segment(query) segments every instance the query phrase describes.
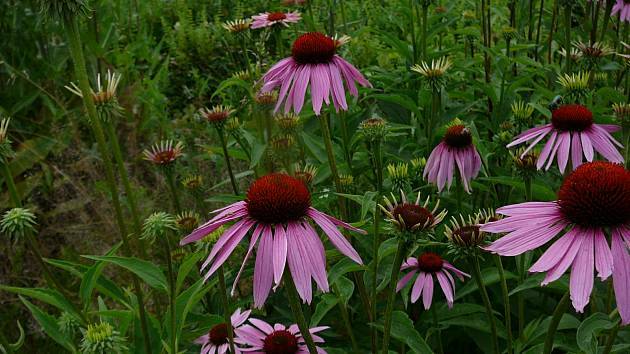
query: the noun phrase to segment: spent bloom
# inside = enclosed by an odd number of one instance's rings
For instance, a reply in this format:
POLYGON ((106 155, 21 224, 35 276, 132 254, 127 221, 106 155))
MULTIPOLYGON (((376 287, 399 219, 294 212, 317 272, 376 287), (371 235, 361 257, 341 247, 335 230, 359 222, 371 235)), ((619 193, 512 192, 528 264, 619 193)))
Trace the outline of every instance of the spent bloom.
POLYGON ((436 227, 446 216, 447 211, 443 210, 437 214, 440 202, 439 199, 433 208, 429 210, 430 195, 426 199, 421 205, 420 194, 419 192, 415 201, 416 202, 408 201, 404 192, 401 192, 401 199, 400 203, 392 193, 392 198, 391 202, 388 197, 383 198, 384 205, 378 205, 387 216, 387 220, 391 223, 401 232, 412 232, 429 231, 436 227))
POLYGON ((423 176, 430 182, 436 184, 440 192, 446 187, 450 189, 455 171, 455 166, 459 172, 465 192, 471 193, 470 181, 477 176, 481 167, 481 158, 475 147, 470 129, 463 124, 459 119, 455 119, 448 127, 441 142, 437 145, 431 153, 427 161, 423 176))
POLYGON ((296 114, 302 110, 307 89, 310 84, 310 90, 313 109, 316 115, 320 115, 323 103, 329 105, 331 100, 336 110, 347 110, 346 89, 354 96, 359 96, 355 81, 366 88, 372 86, 357 69, 336 53, 339 44, 334 39, 318 32, 311 32, 302 35, 295 40, 292 47, 292 55, 278 62, 262 77, 263 85, 260 92, 268 92, 280 87, 278 100, 275 109, 276 112, 284 102, 284 110, 287 114, 292 108, 296 114))
POLYGON ((168 166, 175 162, 177 159, 183 155, 183 143, 179 142, 176 143, 172 140, 163 140, 156 144, 152 147, 143 151, 144 159, 153 163, 160 166, 168 166))
POLYGON ((248 249, 232 288, 233 293, 247 261, 258 243, 255 262, 253 292, 255 306, 260 307, 264 304, 274 283, 276 288, 280 285, 287 264, 298 293, 304 302, 310 303, 312 299, 312 278, 322 292, 329 292, 324 247, 310 220, 320 227, 334 246, 342 253, 357 263, 362 264, 360 256, 338 229, 339 227, 361 233, 365 232, 319 211, 311 206, 311 196, 309 190, 301 180, 285 174, 272 174, 261 177, 252 183, 247 193, 246 199, 214 211, 217 215, 180 241, 182 245, 197 241, 227 223, 234 222, 219 238, 200 269, 206 272, 204 279, 210 278, 232 253, 236 247, 252 229, 248 249))
POLYGON ((118 354, 127 353, 129 349, 125 346, 125 339, 107 321, 95 324, 89 324, 86 331, 82 329, 83 335, 81 343, 81 353, 86 354, 109 354, 114 353, 118 354))
POLYGON ((297 11, 283 13, 285 12, 269 12, 261 13, 258 15, 252 16, 252 21, 251 28, 254 29, 269 27, 276 25, 282 25, 288 27, 290 23, 297 23, 301 18, 301 14, 297 11))
POLYGON ((454 300, 455 290, 455 282, 451 273, 453 273, 460 281, 464 281, 464 277, 470 277, 469 275, 459 270, 436 253, 426 252, 416 258, 411 257, 406 260, 401 267, 401 271, 410 270, 398 281, 396 290, 399 291, 403 288, 417 275, 411 291, 411 302, 415 303, 422 294, 424 309, 428 310, 431 306, 433 296, 434 284, 434 277, 438 282, 446 299, 448 307, 452 308, 454 300))
POLYGON ((523 157, 542 140, 549 135, 549 139, 538 157, 537 166, 539 170, 544 166, 548 170, 557 156, 558 166, 561 173, 565 171, 570 155, 573 170, 583 163, 583 155, 590 163, 594 158, 594 151, 599 152, 603 157, 612 162, 621 163, 624 159, 615 146, 622 147, 620 143, 615 140, 610 133, 620 130, 618 125, 594 124, 592 112, 587 107, 575 104, 561 106, 552 112, 552 118, 550 123, 530 129, 522 133, 513 141, 506 146, 509 148, 532 140, 528 148, 520 155, 523 157))
MULTIPOLYGON (((195 339, 194 343, 201 345, 201 349, 200 353, 205 354, 226 353, 230 352, 228 333, 228 327, 226 323, 220 323, 215 325, 209 330, 207 334, 201 336, 195 339)), ((235 330, 242 326, 248 319, 251 312, 250 310, 241 312, 240 307, 231 315, 230 320, 232 328, 235 330)), ((238 346, 235 346, 235 354, 241 354, 242 352, 238 346)))
MULTIPOLYGON (((296 323, 287 327, 281 324, 276 324, 272 325, 262 320, 251 318, 247 324, 240 327, 235 330, 236 337, 235 342, 246 347, 245 351, 254 354, 286 354, 284 353, 307 354, 309 352, 302 335, 296 323)), ((323 339, 316 334, 330 327, 325 326, 314 327, 309 329, 312 338, 315 343, 324 343, 323 339)), ((327 353, 324 349, 317 347, 318 353, 323 354, 327 353)))
POLYGON ((612 275, 617 305, 623 324, 630 324, 630 249, 630 172, 620 165, 607 162, 595 162, 582 165, 566 177, 558 193, 558 200, 550 202, 530 202, 505 206, 498 209, 497 213, 506 216, 502 219, 482 225, 481 230, 488 233, 508 233, 484 249, 502 256, 515 256, 538 248, 562 234, 530 268, 529 272, 547 272, 541 285, 546 285, 558 279, 571 267, 570 282, 570 292, 573 305, 578 312, 582 312, 588 303, 593 286, 594 268, 602 281, 612 275), (610 248, 606 236, 607 231, 611 237, 610 248))
POLYGON ((200 220, 200 216, 196 212, 189 210, 180 212, 175 218, 175 221, 178 229, 188 233, 192 232, 199 224, 200 220))

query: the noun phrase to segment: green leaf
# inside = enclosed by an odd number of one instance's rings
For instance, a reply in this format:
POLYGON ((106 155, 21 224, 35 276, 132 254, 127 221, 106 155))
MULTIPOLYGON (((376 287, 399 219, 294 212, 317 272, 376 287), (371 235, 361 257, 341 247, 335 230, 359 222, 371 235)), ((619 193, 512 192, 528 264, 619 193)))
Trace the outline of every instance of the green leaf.
POLYGON ((320 322, 330 310, 332 310, 338 303, 338 298, 331 294, 324 294, 321 299, 316 306, 315 310, 311 318, 310 323, 310 327, 318 326, 320 322))
MULTIPOLYGON (((486 286, 491 285, 499 281, 499 276, 497 268, 494 267, 490 268, 486 268, 481 271, 482 277, 482 281, 486 286)), ((477 286, 476 282, 469 281, 462 289, 457 292, 455 299, 459 299, 473 292, 477 291, 477 286)), ((516 275, 508 271, 505 271, 505 276, 506 280, 515 279, 516 275)))
POLYGON ((199 260, 204 256, 202 253, 195 253, 187 256, 183 261, 179 268, 179 269, 176 281, 176 294, 179 294, 179 292, 183 283, 190 272, 196 265, 199 260))
POLYGON ((356 263, 348 258, 343 257, 339 262, 332 266, 328 274, 329 280, 330 283, 334 283, 342 276, 347 273, 361 270, 365 267, 356 263))
POLYGON ((31 303, 27 300, 21 296, 19 296, 20 299, 29 310, 35 319, 43 329, 44 333, 67 350, 75 354, 77 351, 71 340, 66 337, 60 330, 55 318, 47 314, 43 310, 31 303))
POLYGON ((124 268, 134 273, 142 280, 152 287, 167 292, 168 287, 165 275, 159 267, 152 263, 147 261, 132 257, 106 256, 94 256, 84 255, 82 257, 98 261, 102 261, 114 264, 124 268))
MULTIPOLYGON (((516 188, 520 190, 524 193, 525 188, 523 180, 515 177, 501 176, 496 177, 481 177, 476 180, 479 181, 484 181, 501 184, 509 186, 516 188)), ((532 182, 532 194, 535 200, 550 201, 556 199, 556 193, 550 188, 544 185, 538 183, 532 182)))
POLYGON ((600 332, 604 330, 611 330, 616 324, 608 316, 602 313, 595 313, 583 321, 577 329, 576 338, 578 347, 587 354, 597 354, 598 342, 597 337, 600 332))
MULTIPOLYGON (((80 286, 79 295, 85 308, 88 308, 93 290, 106 264, 105 262, 99 261, 92 266, 85 272, 80 286)), ((118 249, 122 243, 118 243, 107 252, 107 256, 114 254, 118 249)))
POLYGON ((0 290, 2 290, 29 297, 44 302, 70 314, 79 322, 83 322, 83 319, 72 303, 66 299, 63 295, 56 290, 45 288, 27 288, 15 287, 0 285, 0 290))
MULTIPOLYGON (((539 273, 525 279, 525 281, 512 290, 508 295, 511 296, 523 291, 535 288, 540 288, 545 275, 544 273, 539 273)), ((567 277, 563 277, 558 280, 553 282, 546 286, 546 288, 557 290, 562 293, 566 292, 568 288, 568 282, 567 277)))
POLYGON ((327 163, 327 154, 322 141, 319 141, 311 135, 305 132, 302 132, 301 135, 305 145, 307 149, 311 152, 312 156, 316 158, 320 163, 327 163))
MULTIPOLYGON (((392 314, 392 319, 391 336, 396 339, 406 344, 410 348, 413 353, 434 353, 414 327, 413 323, 406 313, 401 311, 394 311, 392 314)), ((383 328, 383 325, 377 325, 377 327, 383 328)))

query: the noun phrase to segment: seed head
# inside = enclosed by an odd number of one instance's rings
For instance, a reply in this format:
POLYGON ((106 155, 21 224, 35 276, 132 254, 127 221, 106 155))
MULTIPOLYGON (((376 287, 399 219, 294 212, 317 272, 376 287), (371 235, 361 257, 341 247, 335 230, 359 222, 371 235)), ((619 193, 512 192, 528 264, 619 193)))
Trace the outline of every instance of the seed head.
POLYGON ((362 121, 359 126, 359 130, 366 141, 371 142, 377 142, 382 140, 387 136, 388 130, 387 122, 383 119, 379 117, 373 117, 362 121))
MULTIPOLYGON (((98 118, 105 122, 114 117, 119 117, 122 113, 123 109, 118 102, 116 90, 121 78, 121 74, 112 73, 109 69, 104 80, 104 86, 102 82, 100 72, 97 76, 97 80, 96 91, 91 88, 90 92, 97 110, 98 118)), ((65 88, 74 94, 80 97, 83 97, 81 90, 74 82, 71 82, 69 86, 65 86, 65 88)))

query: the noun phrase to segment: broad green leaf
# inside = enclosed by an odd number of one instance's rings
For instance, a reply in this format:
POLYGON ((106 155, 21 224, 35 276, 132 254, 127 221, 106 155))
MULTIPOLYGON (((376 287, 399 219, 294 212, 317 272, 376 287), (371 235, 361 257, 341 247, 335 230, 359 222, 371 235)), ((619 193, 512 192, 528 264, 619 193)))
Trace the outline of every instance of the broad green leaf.
POLYGON ((321 299, 317 304, 314 312, 311 318, 310 323, 310 327, 318 326, 320 322, 330 310, 332 310, 338 303, 338 298, 331 294, 324 294, 321 299))
POLYGON ((44 333, 64 348, 72 353, 76 353, 77 351, 71 340, 64 335, 60 330, 55 318, 49 315, 39 308, 21 296, 19 296, 20 299, 29 310, 35 319, 43 329, 44 333))
MULTIPOLYGON (((481 271, 482 277, 482 281, 486 286, 491 285, 499 281, 499 276, 497 268, 494 267, 490 268, 486 268, 481 271)), ((466 285, 462 289, 457 291, 455 299, 459 299, 473 292, 477 291, 477 286, 476 282, 472 281, 468 281, 466 285)), ((516 275, 506 270, 505 275, 506 280, 515 279, 516 275)))
MULTIPOLYGON (((106 264, 105 262, 99 261, 90 267, 84 274, 79 291, 79 295, 84 305, 84 308, 88 308, 93 290, 106 264)), ((106 255, 109 256, 115 254, 119 247, 120 247, 121 243, 118 243, 108 251, 106 255)))
POLYGON ((70 314, 79 322, 83 322, 82 317, 71 302, 66 299, 63 295, 56 290, 45 288, 27 288, 15 287, 0 285, 0 290, 6 291, 25 296, 44 302, 70 314))
MULTIPOLYGON (((401 311, 394 311, 392 314, 392 319, 391 336, 396 339, 406 344, 410 348, 413 353, 434 353, 420 334, 416 330, 413 323, 406 313, 401 311)), ((383 330, 383 323, 374 324, 378 329, 383 330)))
POLYGON ((189 255, 184 259, 179 268, 176 281, 176 294, 179 294, 180 289, 191 270, 195 267, 197 263, 204 255, 203 253, 194 253, 189 255))
POLYGON ((167 292, 168 287, 165 275, 159 267, 152 263, 147 261, 132 257, 106 256, 93 256, 85 255, 82 257, 98 261, 102 261, 114 264, 124 268, 136 274, 140 279, 152 287, 167 292))
POLYGON ((602 331, 612 329, 616 324, 606 315, 602 313, 595 313, 583 321, 578 328, 576 334, 576 339, 578 347, 587 354, 597 354, 598 342, 597 336, 602 331))

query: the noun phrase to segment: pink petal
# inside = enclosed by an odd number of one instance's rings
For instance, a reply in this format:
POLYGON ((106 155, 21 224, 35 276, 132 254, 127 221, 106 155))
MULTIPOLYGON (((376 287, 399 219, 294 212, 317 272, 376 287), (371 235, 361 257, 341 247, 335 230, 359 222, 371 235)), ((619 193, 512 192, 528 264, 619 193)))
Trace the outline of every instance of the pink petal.
POLYGON ((622 320, 622 324, 626 325, 630 324, 630 256, 628 248, 624 243, 619 229, 612 229, 612 244, 613 268, 613 285, 618 309, 622 320))
POLYGON ((417 272, 416 270, 413 270, 409 272, 400 279, 397 284, 396 292, 398 292, 408 284, 409 282, 417 272))
POLYGON ((613 268, 613 257, 610 248, 607 243, 606 238, 602 230, 598 228, 593 229, 594 234, 595 252, 595 265, 599 276, 602 281, 608 278, 612 274, 613 268))
POLYGON ((313 212, 313 210, 308 210, 307 215, 311 218, 320 226, 331 242, 340 252, 359 264, 363 264, 361 258, 357 252, 339 231, 331 221, 327 218, 317 213, 313 212))
POLYGON ((307 253, 303 246, 301 239, 301 235, 296 234, 292 232, 287 234, 288 246, 289 246, 288 255, 288 263, 292 278, 300 298, 306 303, 310 304, 312 300, 312 292, 310 267, 308 264, 307 253))
POLYGON ((273 257, 274 281, 276 285, 280 284, 284 270, 287 258, 287 237, 284 228, 281 224, 276 224, 273 242, 273 257))
POLYGON ((253 294, 255 307, 261 308, 266 300, 272 287, 273 277, 273 240, 271 227, 266 225, 262 232, 255 263, 254 276, 254 285, 253 294))
POLYGON ((428 273, 427 275, 424 286, 423 287, 423 303, 425 310, 427 310, 431 307, 433 292, 434 285, 432 276, 428 273))
POLYGON ((577 312, 583 313, 584 308, 588 303, 593 286, 594 276, 594 236, 592 230, 588 230, 586 235, 581 235, 584 239, 577 255, 573 263, 570 279, 570 292, 573 305, 577 312))
POLYGON ((411 293, 411 302, 414 303, 418 300, 422 292, 422 290, 427 280, 427 279, 426 278, 431 276, 431 275, 424 272, 420 271, 413 285, 411 293))

